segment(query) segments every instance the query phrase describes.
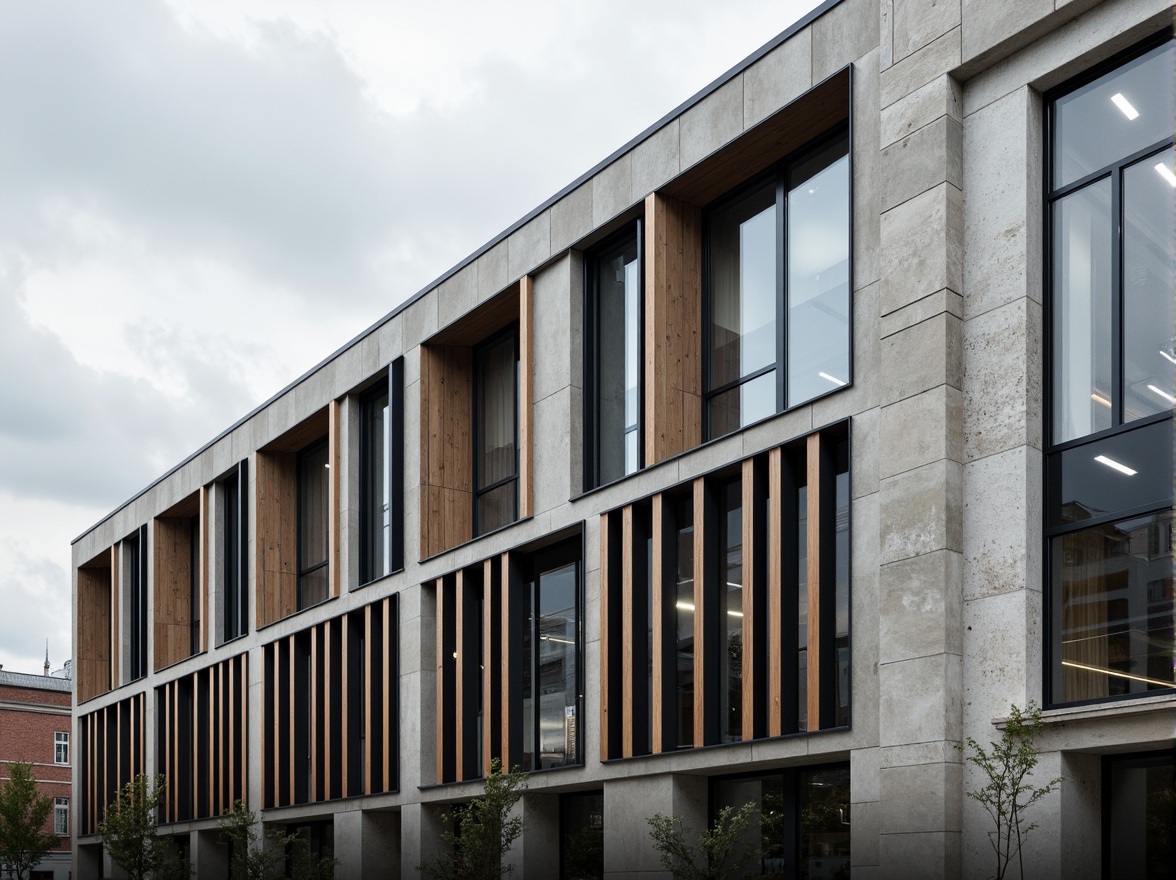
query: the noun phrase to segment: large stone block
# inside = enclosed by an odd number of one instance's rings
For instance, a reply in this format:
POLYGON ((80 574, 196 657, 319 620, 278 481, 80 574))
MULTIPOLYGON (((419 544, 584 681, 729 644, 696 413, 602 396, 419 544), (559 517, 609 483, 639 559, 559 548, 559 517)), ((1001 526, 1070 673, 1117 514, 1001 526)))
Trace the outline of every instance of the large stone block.
POLYGON ((944 653, 960 654, 964 650, 961 629, 962 613, 962 558, 955 551, 941 550, 882 566, 880 571, 879 628, 879 661, 883 664, 944 653))
POLYGON ((743 106, 743 75, 738 75, 717 89, 685 113, 680 120, 680 162, 683 169, 688 168, 710 154, 742 132, 744 115, 743 106))
MULTIPOLYGON (((501 241, 477 258, 478 288, 478 298, 480 302, 491 298, 503 290, 509 282, 508 241, 501 241)), ((418 341, 406 333, 405 340, 408 345, 414 344, 418 341)))
POLYGON ((944 288, 962 292, 963 227, 963 197, 957 186, 944 182, 885 212, 881 218, 881 314, 885 315, 944 288))
POLYGON ((960 0, 893 0, 893 41, 895 61, 899 61, 931 43, 954 28, 958 28, 961 22, 960 0))
POLYGON ((962 0, 962 57, 965 62, 980 58, 990 53, 1003 42, 1021 34, 1025 43, 1040 34, 1048 25, 1048 21, 1042 21, 1054 12, 1054 0, 1022 0, 1014 4, 994 3, 989 0, 962 0))
POLYGON ((876 282, 880 274, 879 121, 879 50, 875 48, 854 64, 853 113, 853 290, 859 290, 876 282))
POLYGON ((578 357, 573 360, 572 331, 572 313, 581 309, 582 299, 578 292, 579 283, 574 284, 577 289, 573 294, 573 280, 570 276, 572 262, 566 259, 555 263, 537 275, 535 280, 533 340, 535 353, 532 386, 534 400, 538 401, 568 386, 582 371, 582 361, 578 357))
POLYGON ((595 175, 592 180, 592 198, 593 226, 600 226, 631 206, 633 202, 632 175, 632 150, 614 161, 595 175))
POLYGON ((895 55, 895 63, 888 66, 884 57, 882 60, 882 70, 880 79, 881 107, 885 108, 902 98, 957 67, 960 60, 960 30, 957 26, 909 56, 901 58, 895 55))
POLYGON ((412 303, 402 314, 402 324, 403 342, 406 347, 416 346, 426 341, 438 331, 438 298, 433 292, 412 303))
POLYGON ((874 802, 880 799, 880 754, 877 748, 856 749, 850 756, 850 797, 855 810, 859 804, 874 802))
POLYGON ((991 731, 992 718, 1007 716, 1011 705, 1025 706, 1029 700, 1040 698, 1042 596, 1038 593, 1023 590, 965 600, 963 619, 965 728, 981 742, 991 731))
POLYGON ((675 119, 649 136, 632 150, 632 194, 633 202, 641 199, 678 174, 680 170, 679 153, 679 121, 675 119))
POLYGON ((954 291, 944 288, 882 316, 879 322, 879 336, 883 339, 921 323, 942 313, 946 312, 958 318, 962 318, 964 313, 963 297, 954 291))
POLYGON ((880 113, 881 147, 889 146, 941 117, 946 116, 962 122, 962 95, 960 86, 951 76, 944 74, 896 101, 880 113))
POLYGON ((810 27, 812 34, 812 76, 814 84, 820 82, 847 65, 860 59, 879 45, 879 0, 846 0, 824 14, 810 27))
POLYGON ((591 181, 587 181, 555 203, 550 210, 550 236, 551 252, 555 254, 574 244, 589 233, 593 227, 593 185, 591 181))
MULTIPOLYGON (((957 654, 940 654, 879 665, 880 706, 879 713, 880 744, 885 747, 909 743, 925 746, 935 739, 941 744, 939 750, 944 751, 962 735, 962 658, 957 654)), ((891 764, 883 755, 883 770, 891 764)), ((885 790, 881 798, 885 801, 885 790)))
POLYGON ((744 127, 750 127, 770 115, 808 90, 812 84, 811 69, 812 27, 796 34, 744 71, 744 127))
POLYGON ((534 421, 534 441, 533 445, 534 463, 534 511, 539 512, 551 509, 566 502, 573 492, 569 482, 571 447, 571 437, 565 428, 570 418, 570 388, 566 387, 534 403, 533 407, 534 421))
POLYGON ((962 469, 959 463, 942 460, 880 481, 880 527, 881 560, 883 564, 943 549, 962 551, 962 469))
POLYGON ((962 417, 963 395, 958 389, 943 384, 881 408, 881 449, 879 455, 881 466, 880 477, 886 478, 944 458, 959 460, 962 452, 962 417))
POLYGON ((550 211, 545 210, 510 235, 508 239, 508 276, 512 281, 547 261, 551 253, 550 236, 550 211))
POLYGON ((962 826, 962 766, 958 763, 931 763, 887 768, 880 770, 881 796, 879 805, 881 812, 880 830, 882 834, 903 834, 929 832, 958 832, 962 826))
POLYGON ((960 389, 963 384, 962 323, 955 315, 941 313, 929 319, 885 338, 881 343, 881 401, 886 405, 944 384, 960 389))
POLYGON ((1040 452, 1028 446, 1019 446, 967 463, 964 468, 965 505, 964 509, 965 553, 968 564, 966 586, 970 597, 1030 588, 1039 589, 1039 552, 1035 549, 1043 512, 1042 487, 1042 458, 1040 452))
POLYGON ((886 211, 946 181, 959 189, 962 185, 962 125, 950 116, 942 116, 908 136, 882 150, 880 163, 881 191, 881 210, 886 211))
POLYGON ((477 271, 476 264, 469 264, 441 284, 433 295, 437 300, 437 321, 439 328, 444 328, 473 309, 477 302, 477 271))

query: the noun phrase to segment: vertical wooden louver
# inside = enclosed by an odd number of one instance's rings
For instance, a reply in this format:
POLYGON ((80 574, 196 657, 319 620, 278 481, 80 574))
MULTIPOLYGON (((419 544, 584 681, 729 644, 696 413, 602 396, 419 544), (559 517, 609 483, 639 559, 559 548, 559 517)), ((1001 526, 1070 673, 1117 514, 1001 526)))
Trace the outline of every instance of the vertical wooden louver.
POLYGON ((95 834, 105 815, 106 809, 116 800, 119 790, 138 775, 145 772, 145 716, 146 694, 141 693, 79 717, 78 722, 80 741, 75 749, 77 773, 80 779, 80 806, 76 811, 77 832, 82 835, 95 834))

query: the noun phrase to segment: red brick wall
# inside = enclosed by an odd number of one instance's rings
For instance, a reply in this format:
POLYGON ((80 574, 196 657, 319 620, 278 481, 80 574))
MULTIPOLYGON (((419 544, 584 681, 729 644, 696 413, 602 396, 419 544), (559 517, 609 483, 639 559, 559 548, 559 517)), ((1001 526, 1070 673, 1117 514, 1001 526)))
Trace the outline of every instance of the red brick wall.
MULTIPOLYGON (((71 797, 70 785, 74 754, 71 734, 70 766, 55 765, 55 731, 71 731, 71 720, 69 714, 50 714, 36 709, 52 707, 68 710, 71 703, 71 693, 67 692, 0 686, 0 780, 7 780, 9 761, 25 761, 33 764, 33 775, 42 794, 50 798, 71 797), (29 710, 11 708, 13 703, 27 705, 29 710)), ((51 812, 45 831, 53 832, 53 813, 51 812)), ((69 851, 69 838, 65 836, 61 849, 69 851)), ((73 805, 71 800, 69 822, 73 825, 73 805)))

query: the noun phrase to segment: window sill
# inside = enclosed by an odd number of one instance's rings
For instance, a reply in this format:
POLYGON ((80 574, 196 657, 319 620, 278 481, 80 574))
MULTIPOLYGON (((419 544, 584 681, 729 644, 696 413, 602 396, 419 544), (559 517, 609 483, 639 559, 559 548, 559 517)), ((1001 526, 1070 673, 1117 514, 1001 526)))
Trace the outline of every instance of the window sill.
MULTIPOLYGON (((1112 702, 1104 702, 1042 710, 1042 722, 1047 726, 1062 723, 1095 721, 1176 709, 1176 692, 1168 692, 1152 696, 1120 699, 1112 702)), ((997 729, 1004 730, 1008 720, 1007 715, 993 718, 993 724, 997 729)))

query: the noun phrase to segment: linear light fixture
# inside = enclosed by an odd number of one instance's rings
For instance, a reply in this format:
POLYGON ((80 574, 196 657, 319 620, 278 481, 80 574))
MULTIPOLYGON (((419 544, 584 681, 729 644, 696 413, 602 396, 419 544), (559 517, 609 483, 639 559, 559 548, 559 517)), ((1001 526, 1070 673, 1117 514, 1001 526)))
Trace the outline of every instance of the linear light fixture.
POLYGON ((1171 404, 1176 404, 1176 397, 1166 392, 1154 385, 1150 384, 1146 388, 1167 401, 1171 404))
POLYGON ((1163 350, 1159 350, 1159 353, 1166 359, 1173 364, 1176 365, 1176 358, 1173 357, 1173 355, 1163 350))
POLYGON ((1126 475, 1131 476, 1136 475, 1137 471, 1105 455, 1097 455, 1094 460, 1126 475))
POLYGON ((576 644, 574 640, 572 640, 546 635, 540 635, 540 640, 572 645, 576 644))
MULTIPOLYGON (((693 612, 696 610, 694 604, 682 601, 678 601, 675 606, 677 609, 687 611, 693 612)), ((727 615, 735 617, 743 617, 744 615, 742 611, 727 610, 727 615)))
POLYGON ((1135 120, 1140 114, 1125 97, 1122 93, 1115 93, 1110 99, 1126 117, 1129 120, 1135 120))
POLYGON ((1099 404, 1108 408, 1111 406, 1110 400, 1097 393, 1091 393, 1091 400, 1099 404))
POLYGON ((839 387, 843 387, 848 384, 847 382, 822 371, 818 373, 818 376, 833 383, 839 387))
POLYGON ((1176 176, 1165 162, 1160 162, 1154 166, 1156 170, 1168 183, 1174 187, 1176 187, 1176 176))
POLYGON ((1159 680, 1131 674, 1119 671, 1063 660, 1061 665, 1086 671, 1098 673, 1113 677, 1118 677, 1155 685, 1165 688, 1176 687, 1176 682, 1159 680))

